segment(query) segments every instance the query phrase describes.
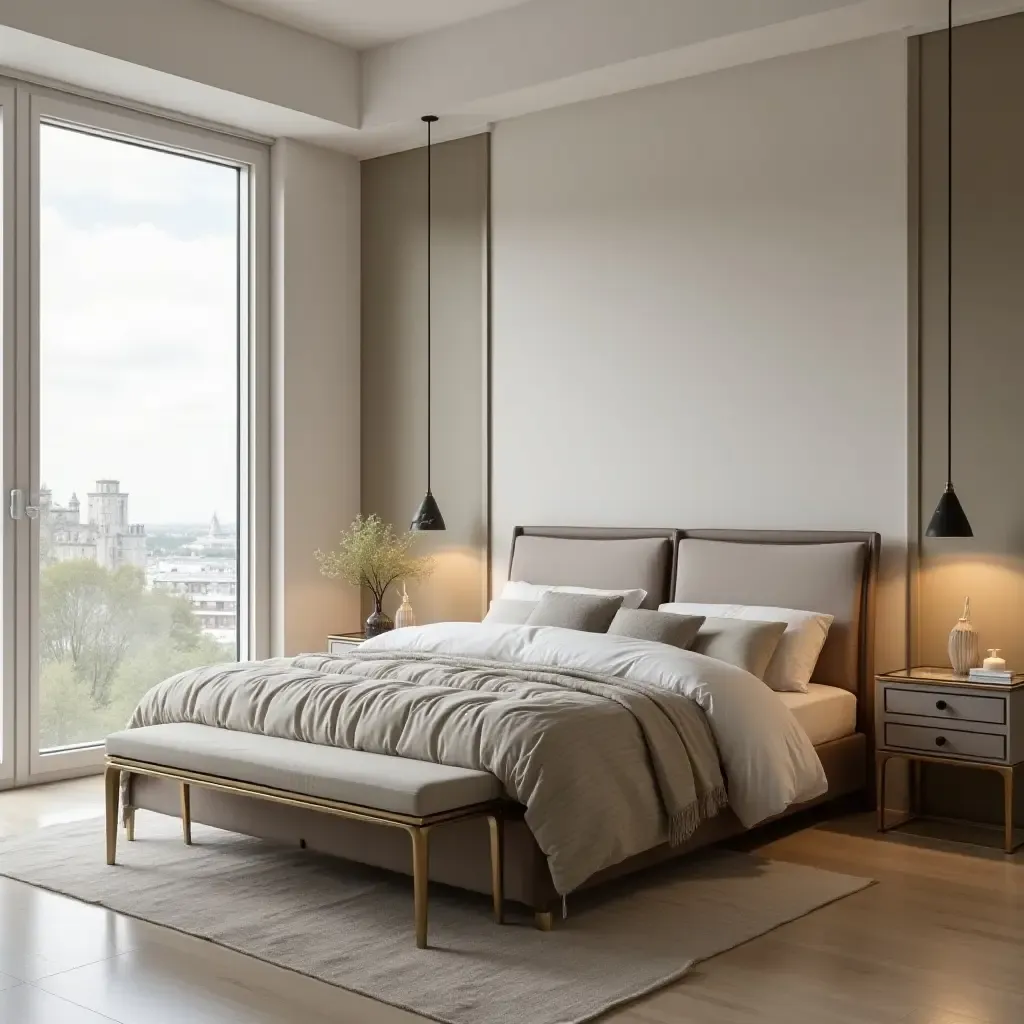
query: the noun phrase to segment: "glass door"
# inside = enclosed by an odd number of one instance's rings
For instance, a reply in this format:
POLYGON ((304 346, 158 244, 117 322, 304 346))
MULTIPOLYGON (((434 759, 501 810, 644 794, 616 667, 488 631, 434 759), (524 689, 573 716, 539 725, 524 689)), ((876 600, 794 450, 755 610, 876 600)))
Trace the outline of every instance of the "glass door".
MULTIPOLYGON (((0 463, 4 495, 13 485, 16 473, 15 419, 16 369, 14 361, 16 329, 14 296, 15 292, 15 203, 14 199, 15 165, 15 93, 13 88, 0 86, 0 232, 0 354, 0 425, 2 429, 0 463)), ((15 636, 16 533, 14 521, 4 515, 4 526, 0 540, 0 789, 13 783, 15 771, 16 693, 15 636)))
POLYGON ((159 681, 188 667, 247 656, 252 631, 250 591, 252 486, 250 471, 254 330, 252 225, 256 178, 265 173, 265 150, 205 133, 47 95, 31 95, 29 113, 30 251, 27 402, 18 396, 27 426, 27 487, 12 494, 12 512, 28 573, 16 582, 15 603, 26 611, 16 670, 29 709, 15 742, 29 753, 18 772, 19 781, 38 781, 99 766, 104 736, 125 726, 140 696, 159 681))

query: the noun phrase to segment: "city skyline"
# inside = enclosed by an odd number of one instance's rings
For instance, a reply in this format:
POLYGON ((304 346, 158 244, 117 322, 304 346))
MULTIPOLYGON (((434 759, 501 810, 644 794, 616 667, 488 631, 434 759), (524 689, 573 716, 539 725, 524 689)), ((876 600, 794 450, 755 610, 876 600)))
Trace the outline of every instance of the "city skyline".
POLYGON ((89 493, 94 493, 96 484, 100 480, 118 480, 123 490, 129 495, 132 521, 150 528, 155 527, 208 527, 212 518, 216 516, 222 528, 234 532, 238 531, 234 515, 235 509, 231 508, 231 517, 224 515, 220 509, 214 508, 205 514, 193 518, 181 519, 159 519, 147 521, 136 515, 134 509, 134 492, 125 480, 117 476, 109 476, 94 477, 91 483, 83 487, 73 487, 70 491, 62 492, 45 480, 41 483, 40 492, 48 491, 51 495, 53 504, 62 508, 67 508, 73 497, 77 497, 84 509, 87 503, 86 498, 89 493))
MULTIPOLYGON (((233 528, 226 528, 215 514, 208 521, 180 525, 171 536, 159 533, 160 526, 142 524, 132 516, 129 491, 115 478, 98 479, 82 496, 76 492, 64 502, 54 500, 53 491, 45 486, 40 492, 39 547, 41 571, 94 562, 102 572, 116 573, 127 567, 145 573, 144 591, 157 591, 187 600, 203 633, 224 644, 237 641, 238 594, 237 534, 233 528)), ((70 568, 71 577, 88 569, 70 568)))

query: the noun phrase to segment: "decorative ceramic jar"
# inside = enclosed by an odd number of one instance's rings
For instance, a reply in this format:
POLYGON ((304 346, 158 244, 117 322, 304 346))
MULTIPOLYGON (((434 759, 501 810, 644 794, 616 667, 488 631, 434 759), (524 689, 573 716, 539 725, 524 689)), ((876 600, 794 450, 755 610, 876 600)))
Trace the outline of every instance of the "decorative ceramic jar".
POLYGON ((417 625, 414 612, 408 597, 405 585, 403 584, 402 602, 395 616, 395 628, 403 628, 417 625))
POLYGON ((970 622, 970 601, 969 596, 965 602, 964 613, 950 633, 948 644, 948 652, 951 665, 956 673, 965 675, 980 664, 980 650, 979 635, 970 622))

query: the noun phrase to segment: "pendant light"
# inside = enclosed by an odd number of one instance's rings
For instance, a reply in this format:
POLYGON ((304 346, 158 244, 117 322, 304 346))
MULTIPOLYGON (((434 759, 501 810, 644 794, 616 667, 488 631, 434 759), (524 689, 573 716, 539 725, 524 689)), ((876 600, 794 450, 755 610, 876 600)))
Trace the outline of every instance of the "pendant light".
POLYGON ((945 488, 926 530, 926 536, 940 538, 973 537, 973 531, 952 484, 952 338, 953 331, 952 318, 953 306, 952 295, 953 273, 952 267, 953 197, 953 92, 952 82, 953 62, 953 0, 949 0, 948 7, 948 218, 947 251, 947 471, 945 488))
POLYGON ((411 531, 446 531, 445 522, 431 490, 431 237, 432 215, 431 144, 431 126, 439 119, 434 115, 427 115, 420 118, 427 126, 427 146, 426 153, 427 175, 427 491, 411 524, 411 531))

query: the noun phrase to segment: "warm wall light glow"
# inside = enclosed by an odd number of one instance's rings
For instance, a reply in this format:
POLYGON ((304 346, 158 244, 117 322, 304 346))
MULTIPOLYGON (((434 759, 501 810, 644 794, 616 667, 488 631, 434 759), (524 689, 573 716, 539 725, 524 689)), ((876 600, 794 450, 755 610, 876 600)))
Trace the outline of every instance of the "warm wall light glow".
POLYGON ((941 665, 948 664, 946 647, 949 632, 961 614, 965 596, 971 596, 972 622, 980 634, 981 649, 1000 647, 1010 669, 1024 671, 1024 634, 1021 629, 1024 612, 1024 557, 972 554, 939 554, 930 547, 924 555, 918 581, 917 594, 919 611, 918 650, 917 661, 941 665))
MULTIPOLYGON (((467 546, 434 544, 444 538, 443 534, 425 535, 422 542, 417 545, 417 553, 431 556, 435 561, 435 571, 428 579, 407 584, 409 596, 418 624, 442 621, 479 621, 486 611, 486 599, 483 581, 486 577, 486 553, 467 546)), ((401 585, 390 589, 385 599, 385 610, 392 616, 401 599, 401 585)))

